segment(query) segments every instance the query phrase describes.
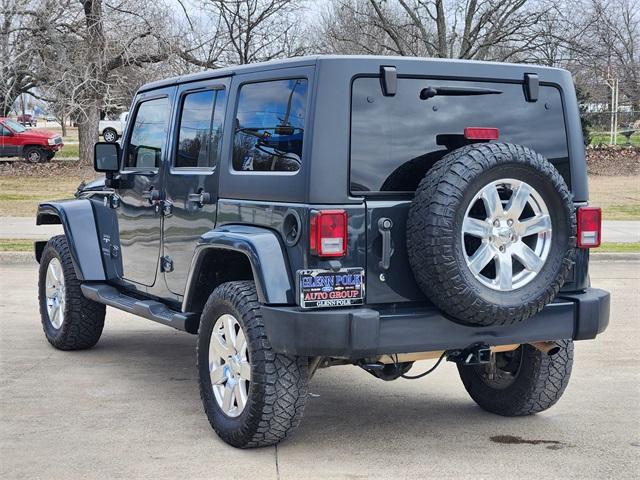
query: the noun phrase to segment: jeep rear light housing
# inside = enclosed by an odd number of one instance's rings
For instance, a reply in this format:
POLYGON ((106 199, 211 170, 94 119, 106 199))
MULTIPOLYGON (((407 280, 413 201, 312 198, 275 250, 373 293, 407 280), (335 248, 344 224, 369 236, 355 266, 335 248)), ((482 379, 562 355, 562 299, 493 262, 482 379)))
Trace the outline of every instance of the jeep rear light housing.
POLYGON ((347 213, 343 210, 321 210, 319 211, 312 211, 310 221, 310 249, 312 254, 321 257, 340 257, 345 255, 347 243, 347 213))
POLYGON ((601 243, 601 207, 579 207, 577 211, 577 247, 584 249, 599 247, 601 243))

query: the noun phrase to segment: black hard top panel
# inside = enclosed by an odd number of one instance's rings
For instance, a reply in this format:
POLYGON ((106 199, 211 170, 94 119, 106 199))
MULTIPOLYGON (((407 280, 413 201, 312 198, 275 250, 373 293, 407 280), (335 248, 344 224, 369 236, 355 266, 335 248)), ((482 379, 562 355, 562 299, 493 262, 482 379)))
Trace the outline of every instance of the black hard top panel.
POLYGON ((397 67, 399 75, 410 74, 450 75, 454 69, 459 76, 462 72, 471 77, 490 77, 514 80, 522 80, 524 72, 562 72, 563 70, 555 68, 541 66, 480 61, 390 56, 342 55, 317 55, 299 57, 245 65, 232 66, 164 79, 146 84, 140 88, 139 92, 190 82, 226 76, 280 69, 314 65, 333 66, 347 62, 351 63, 356 62, 367 70, 378 70, 381 65, 392 65, 397 67))

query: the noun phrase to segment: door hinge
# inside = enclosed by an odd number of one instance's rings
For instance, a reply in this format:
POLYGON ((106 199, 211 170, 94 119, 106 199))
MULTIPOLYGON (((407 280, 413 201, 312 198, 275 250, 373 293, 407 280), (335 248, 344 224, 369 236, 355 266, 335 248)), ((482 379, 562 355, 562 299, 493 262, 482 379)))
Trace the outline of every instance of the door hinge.
POLYGON ((161 271, 166 273, 170 273, 174 270, 174 266, 173 261, 170 256, 163 256, 161 259, 161 271))

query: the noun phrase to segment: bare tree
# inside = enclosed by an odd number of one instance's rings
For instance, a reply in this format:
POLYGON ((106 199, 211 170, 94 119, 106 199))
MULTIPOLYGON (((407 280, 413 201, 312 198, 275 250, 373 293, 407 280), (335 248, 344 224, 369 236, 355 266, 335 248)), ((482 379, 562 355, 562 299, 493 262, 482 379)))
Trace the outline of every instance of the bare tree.
MULTIPOLYGON (((445 58, 510 60, 517 53, 529 47, 530 34, 533 26, 539 22, 546 10, 545 3, 522 0, 375 0, 334 0, 334 22, 341 28, 327 29, 329 34, 347 32, 346 25, 339 26, 347 18, 358 34, 355 38, 356 47, 366 50, 376 50, 376 45, 385 51, 400 55, 418 55, 445 58), (371 29, 368 33, 362 24, 369 25, 371 29), (368 37, 369 41, 365 45, 362 40, 368 37)), ((342 45, 351 42, 348 36, 343 34, 339 38, 342 45)))
POLYGON ((225 42, 224 50, 220 57, 224 64, 245 64, 269 60, 282 57, 289 57, 302 54, 304 50, 300 36, 302 23, 299 17, 302 6, 302 1, 286 0, 205 0, 205 7, 219 23, 221 30, 221 35, 225 42))

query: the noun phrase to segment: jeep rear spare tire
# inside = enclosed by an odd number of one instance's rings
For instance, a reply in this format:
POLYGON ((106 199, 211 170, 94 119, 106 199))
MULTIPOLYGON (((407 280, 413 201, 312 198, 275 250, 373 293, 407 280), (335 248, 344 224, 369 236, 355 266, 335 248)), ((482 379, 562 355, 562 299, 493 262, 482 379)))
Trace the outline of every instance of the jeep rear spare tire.
POLYGON ((467 146, 445 155, 420 183, 411 206, 407 224, 407 246, 410 264, 419 286, 434 304, 460 322, 475 325, 503 325, 516 323, 532 316, 553 300, 570 272, 575 249, 575 215, 570 192, 562 177, 552 164, 536 152, 520 145, 487 143, 467 146))

